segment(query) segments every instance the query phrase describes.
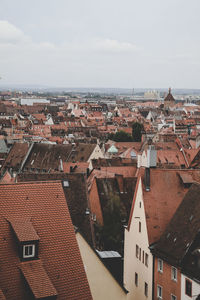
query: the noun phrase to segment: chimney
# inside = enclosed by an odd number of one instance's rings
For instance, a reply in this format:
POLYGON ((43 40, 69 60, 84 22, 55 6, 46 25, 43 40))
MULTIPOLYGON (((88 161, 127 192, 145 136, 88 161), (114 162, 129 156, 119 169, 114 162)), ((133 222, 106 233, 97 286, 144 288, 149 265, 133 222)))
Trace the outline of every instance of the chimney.
POLYGON ((154 145, 150 145, 148 146, 147 155, 147 166, 148 168, 152 167, 156 167, 157 163, 157 150, 155 150, 155 146, 154 145))
POLYGON ((145 189, 146 191, 150 191, 150 168, 145 168, 145 189))
POLYGON ((62 173, 63 171, 63 162, 61 158, 60 159, 60 166, 59 167, 61 168, 59 168, 62 173))

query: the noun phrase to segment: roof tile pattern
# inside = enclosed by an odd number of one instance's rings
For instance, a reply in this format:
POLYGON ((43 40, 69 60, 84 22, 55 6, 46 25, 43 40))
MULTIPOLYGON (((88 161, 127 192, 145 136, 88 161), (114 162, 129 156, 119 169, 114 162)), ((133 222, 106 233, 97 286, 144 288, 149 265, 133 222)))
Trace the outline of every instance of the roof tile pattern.
POLYGON ((58 299, 91 299, 91 296, 86 276, 74 232, 61 182, 53 182, 28 183, 24 183, 0 186, 0 234, 2 238, 0 239, 1 259, 1 267, 0 278, 1 288, 7 300, 20 299, 29 299, 26 293, 25 284, 19 268, 21 264, 18 254, 17 242, 7 220, 21 216, 30 219, 33 226, 40 239, 39 244, 39 259, 43 261, 43 266, 58 294, 58 299))

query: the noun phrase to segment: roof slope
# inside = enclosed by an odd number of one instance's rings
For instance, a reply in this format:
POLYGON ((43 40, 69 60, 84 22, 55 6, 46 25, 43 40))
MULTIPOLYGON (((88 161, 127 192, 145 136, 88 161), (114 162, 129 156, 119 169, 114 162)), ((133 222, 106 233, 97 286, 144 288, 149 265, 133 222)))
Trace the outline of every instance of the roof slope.
POLYGON ((11 149, 4 163, 2 168, 2 172, 3 172, 8 169, 12 168, 12 171, 18 171, 28 151, 28 147, 29 149, 28 143, 15 143, 11 149))
POLYGON ((0 278, 1 288, 7 299, 27 299, 26 291, 24 288, 24 283, 19 270, 21 263, 18 256, 17 247, 10 224, 7 220, 12 219, 20 219, 21 217, 30 219, 35 230, 40 239, 39 244, 39 259, 43 261, 43 266, 58 294, 58 299, 91 299, 91 296, 86 276, 74 232, 61 182, 53 182, 28 183, 24 183, 0 186, 0 231, 3 238, 0 239, 1 259, 1 267, 0 278))
POLYGON ((149 244, 156 242, 160 237, 177 208, 181 202, 187 190, 181 182, 179 174, 181 171, 172 170, 152 169, 150 171, 150 191, 145 191, 144 173, 144 169, 142 170, 143 192, 144 203, 146 218, 147 226, 148 230, 149 244))
POLYGON ((41 174, 20 173, 17 177, 17 181, 23 182, 30 181, 45 181, 60 180, 69 182, 67 187, 63 186, 63 188, 69 210, 73 225, 76 226, 87 241, 90 245, 92 242, 92 235, 91 230, 90 219, 89 215, 85 214, 86 210, 88 207, 87 186, 86 177, 84 174, 73 173, 67 174, 63 173, 41 174))
POLYGON ((165 231, 158 242, 155 247, 155 251, 161 253, 162 255, 173 263, 177 264, 181 263, 185 255, 191 246, 192 243, 199 232, 200 228, 200 218, 199 214, 200 208, 200 184, 195 183, 191 187, 185 196, 183 200, 172 218, 165 231))
POLYGON ((79 144, 75 146, 71 144, 65 145, 58 145, 35 143, 25 163, 24 170, 29 171, 34 171, 35 168, 38 172, 45 171, 56 171, 60 170, 61 166, 61 160, 64 162, 79 162, 77 161, 87 162, 94 149, 96 146, 96 144, 79 144))

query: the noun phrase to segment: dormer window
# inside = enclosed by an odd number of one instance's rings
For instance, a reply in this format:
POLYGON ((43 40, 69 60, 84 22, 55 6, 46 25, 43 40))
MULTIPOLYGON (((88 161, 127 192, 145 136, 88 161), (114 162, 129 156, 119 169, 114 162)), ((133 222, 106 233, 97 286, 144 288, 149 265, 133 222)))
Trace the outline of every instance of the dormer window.
POLYGON ((33 258, 35 255, 35 244, 30 244, 32 245, 24 245, 23 248, 23 258, 33 258))
POLYGON ((19 219, 14 219, 10 220, 9 221, 17 239, 19 258, 23 261, 33 260, 38 259, 39 238, 39 237, 36 232, 30 219, 21 218, 19 219))

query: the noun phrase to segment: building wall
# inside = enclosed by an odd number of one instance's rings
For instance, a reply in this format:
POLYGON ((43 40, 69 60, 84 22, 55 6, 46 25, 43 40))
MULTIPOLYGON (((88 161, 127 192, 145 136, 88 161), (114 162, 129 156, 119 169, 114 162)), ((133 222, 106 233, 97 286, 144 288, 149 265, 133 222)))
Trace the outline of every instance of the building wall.
POLYGON ((104 156, 99 146, 100 145, 96 145, 96 146, 93 151, 88 160, 89 164, 89 168, 92 169, 92 165, 91 160, 93 159, 104 158, 104 156))
POLYGON ((94 252, 87 243, 81 235, 77 232, 76 236, 84 266, 87 276, 92 296, 94 300, 122 300, 126 299, 127 295, 126 293, 114 278, 94 252))
POLYGON ((161 286, 163 290, 163 300, 166 299, 171 299, 171 295, 173 295, 177 297, 177 300, 181 299, 181 274, 179 270, 177 268, 177 281, 172 280, 172 272, 171 270, 172 266, 163 261, 163 272, 159 272, 158 269, 158 260, 159 259, 155 258, 154 278, 154 299, 157 300, 157 285, 161 286))
POLYGON ((141 178, 139 180, 138 189, 137 187, 135 202, 131 221, 129 230, 125 230, 124 258, 124 286, 129 292, 126 299, 136 299, 140 300, 147 299, 152 299, 152 265, 153 261, 152 256, 149 249, 148 237, 146 224, 146 220, 143 201, 142 186, 141 178), (141 259, 136 258, 136 243, 141 249, 141 259), (143 250, 145 255, 146 253, 148 256, 148 268, 143 261, 143 250), (148 285, 148 297, 145 296, 144 291, 144 287, 145 281, 148 285), (138 286, 135 285, 135 271, 138 275, 138 286), (139 232, 139 222, 141 222, 141 232, 139 232))
POLYGON ((89 193, 89 197, 90 207, 91 212, 96 215, 96 219, 99 224, 103 226, 103 217, 101 207, 100 201, 98 193, 97 182, 96 184, 96 179, 94 179, 92 185, 91 189, 89 193))
POLYGON ((195 282, 195 281, 187 277, 183 274, 181 274, 181 300, 195 300, 200 293, 200 283, 195 282), (190 280, 192 283, 192 297, 189 296, 185 294, 185 281, 186 279, 190 280))

